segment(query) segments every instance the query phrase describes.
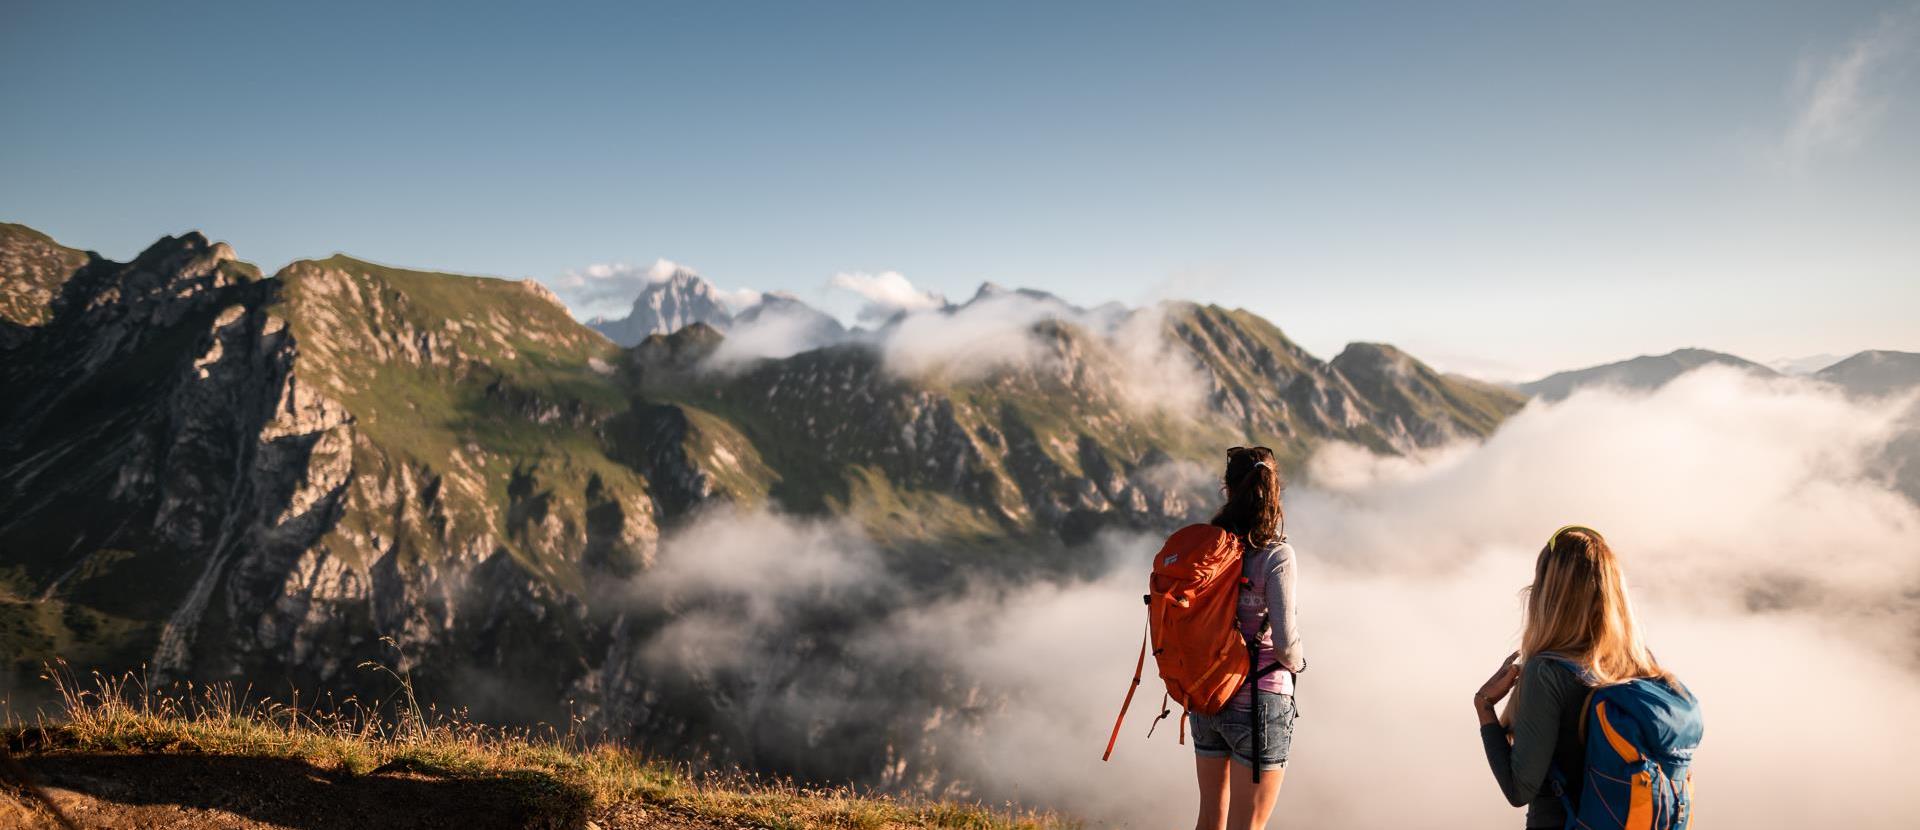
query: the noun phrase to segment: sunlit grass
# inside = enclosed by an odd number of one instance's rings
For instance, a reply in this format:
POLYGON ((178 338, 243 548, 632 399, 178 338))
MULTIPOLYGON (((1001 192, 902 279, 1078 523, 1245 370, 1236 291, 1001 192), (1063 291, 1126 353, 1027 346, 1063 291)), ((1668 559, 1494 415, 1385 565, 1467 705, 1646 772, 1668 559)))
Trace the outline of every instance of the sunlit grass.
POLYGON ((538 789, 556 812, 602 811, 633 803, 676 810, 720 823, 777 828, 953 828, 965 830, 1035 830, 1071 826, 1062 816, 1001 806, 911 799, 863 793, 847 787, 817 788, 737 772, 705 770, 653 757, 619 743, 589 737, 577 720, 566 728, 507 729, 472 723, 461 712, 445 713, 413 701, 406 673, 387 670, 400 686, 388 700, 322 697, 318 702, 280 702, 228 684, 173 684, 156 689, 141 675, 79 677, 62 661, 42 673, 58 694, 58 710, 24 717, 9 711, 1 731, 9 751, 26 755, 75 753, 186 754, 299 760, 341 778, 393 771, 475 779, 544 779, 554 786, 538 789))

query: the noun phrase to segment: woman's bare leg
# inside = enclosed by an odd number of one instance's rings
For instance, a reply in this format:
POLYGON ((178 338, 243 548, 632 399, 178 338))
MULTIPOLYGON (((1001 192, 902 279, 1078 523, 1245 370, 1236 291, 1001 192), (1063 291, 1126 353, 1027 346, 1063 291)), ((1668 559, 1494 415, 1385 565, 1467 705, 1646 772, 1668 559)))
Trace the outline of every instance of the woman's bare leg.
POLYGON ((1200 795, 1200 808, 1195 830, 1225 830, 1227 818, 1225 807, 1229 790, 1229 774, 1228 767, 1232 765, 1227 757, 1213 758, 1196 756, 1196 766, 1200 795))
POLYGON ((1284 776, 1285 768, 1262 771, 1261 779, 1257 784, 1253 781, 1251 768, 1234 762, 1231 766, 1230 800, 1226 826, 1227 830, 1258 830, 1265 827, 1273 811, 1284 776))

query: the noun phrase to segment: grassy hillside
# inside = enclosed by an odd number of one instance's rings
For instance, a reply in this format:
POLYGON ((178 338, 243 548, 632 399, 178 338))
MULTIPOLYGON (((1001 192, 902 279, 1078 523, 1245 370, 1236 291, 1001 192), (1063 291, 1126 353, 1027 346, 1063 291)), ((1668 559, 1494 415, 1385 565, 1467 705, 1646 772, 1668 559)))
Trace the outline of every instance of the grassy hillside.
POLYGON ((1069 826, 1061 816, 947 801, 904 800, 841 789, 818 789, 658 761, 629 748, 554 729, 500 730, 414 706, 404 675, 393 675, 397 693, 384 701, 277 701, 249 698, 229 685, 151 690, 133 678, 77 680, 61 665, 46 673, 62 701, 55 713, 9 713, 1 736, 31 782, 0 779, 0 821, 12 826, 57 826, 58 818, 85 815, 88 827, 136 828, 163 817, 170 827, 280 826, 360 828, 394 826, 530 827, 845 828, 953 828, 957 830, 1032 830, 1069 826))
MULTIPOLYGON (((439 480, 436 499, 445 522, 401 523, 402 558, 438 558, 448 534, 497 538, 529 570, 577 593, 583 580, 576 563, 527 535, 526 518, 578 529, 590 523, 591 491, 631 501, 644 500, 647 486, 631 468, 608 459, 595 426, 626 409, 627 399, 610 374, 620 348, 573 320, 558 300, 537 283, 393 268, 340 255, 292 264, 276 275, 283 285, 274 313, 283 316, 301 350, 296 372, 352 413, 355 430, 366 439, 354 448, 356 468, 439 480)), ((343 515, 342 529, 362 535, 379 535, 387 507, 371 499, 343 515)), ((365 546, 347 543, 334 547, 352 559, 365 546)))

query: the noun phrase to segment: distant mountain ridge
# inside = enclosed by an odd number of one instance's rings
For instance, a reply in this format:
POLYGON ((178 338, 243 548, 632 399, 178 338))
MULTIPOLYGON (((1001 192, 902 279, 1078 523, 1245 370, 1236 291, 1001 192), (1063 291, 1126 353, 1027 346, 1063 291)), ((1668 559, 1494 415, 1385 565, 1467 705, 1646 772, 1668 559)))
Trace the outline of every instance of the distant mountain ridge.
POLYGON ((1648 355, 1608 364, 1556 373, 1532 382, 1519 384, 1516 388, 1526 395, 1552 401, 1563 399, 1577 389, 1592 386, 1607 386, 1637 390, 1654 389, 1694 369, 1707 365, 1723 365, 1765 376, 1777 375, 1776 370, 1733 355, 1696 348, 1685 348, 1662 355, 1648 355))
MULTIPOLYGON (((1557 401, 1583 388, 1614 388, 1651 391, 1693 370, 1706 366, 1728 366, 1762 377, 1783 377, 1781 373, 1731 355, 1696 349, 1683 349, 1666 355, 1647 356, 1585 369, 1554 374, 1535 382, 1517 387, 1545 401, 1557 401)), ((1920 391, 1920 354, 1871 349, 1837 361, 1813 373, 1792 377, 1832 385, 1854 399, 1881 399, 1920 391)), ((1895 435, 1878 457, 1869 461, 1895 490, 1920 503, 1920 400, 1914 400, 1902 418, 1895 435)))
POLYGON ((1842 360, 1843 356, 1825 353, 1796 358, 1775 360, 1768 362, 1768 366, 1781 374, 1790 375, 1811 375, 1842 360))
POLYGON ((1885 350, 1871 350, 1858 353, 1814 373, 1814 378, 1839 385, 1851 394, 1876 397, 1903 392, 1920 386, 1920 354, 1885 350))
MULTIPOLYGON (((1691 348, 1660 355, 1638 357, 1627 360, 1553 374, 1536 381, 1519 384, 1513 388, 1527 395, 1550 401, 1560 400, 1579 388, 1608 387, 1642 391, 1655 389, 1695 369, 1711 365, 1727 366, 1763 377, 1774 377, 1791 374, 1729 354, 1691 348)), ((1852 395, 1881 396, 1920 388, 1920 354, 1887 350, 1866 350, 1799 375, 1838 386, 1852 395)))

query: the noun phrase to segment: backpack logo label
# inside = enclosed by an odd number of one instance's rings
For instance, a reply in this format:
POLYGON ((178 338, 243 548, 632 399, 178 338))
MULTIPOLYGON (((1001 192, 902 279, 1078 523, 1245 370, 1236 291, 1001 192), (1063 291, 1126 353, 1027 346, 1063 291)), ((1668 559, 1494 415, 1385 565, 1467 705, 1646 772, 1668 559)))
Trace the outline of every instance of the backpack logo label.
POLYGON ((1177 553, 1166 557, 1162 562, 1162 566, 1170 566, 1176 563, 1179 557, 1177 553))

